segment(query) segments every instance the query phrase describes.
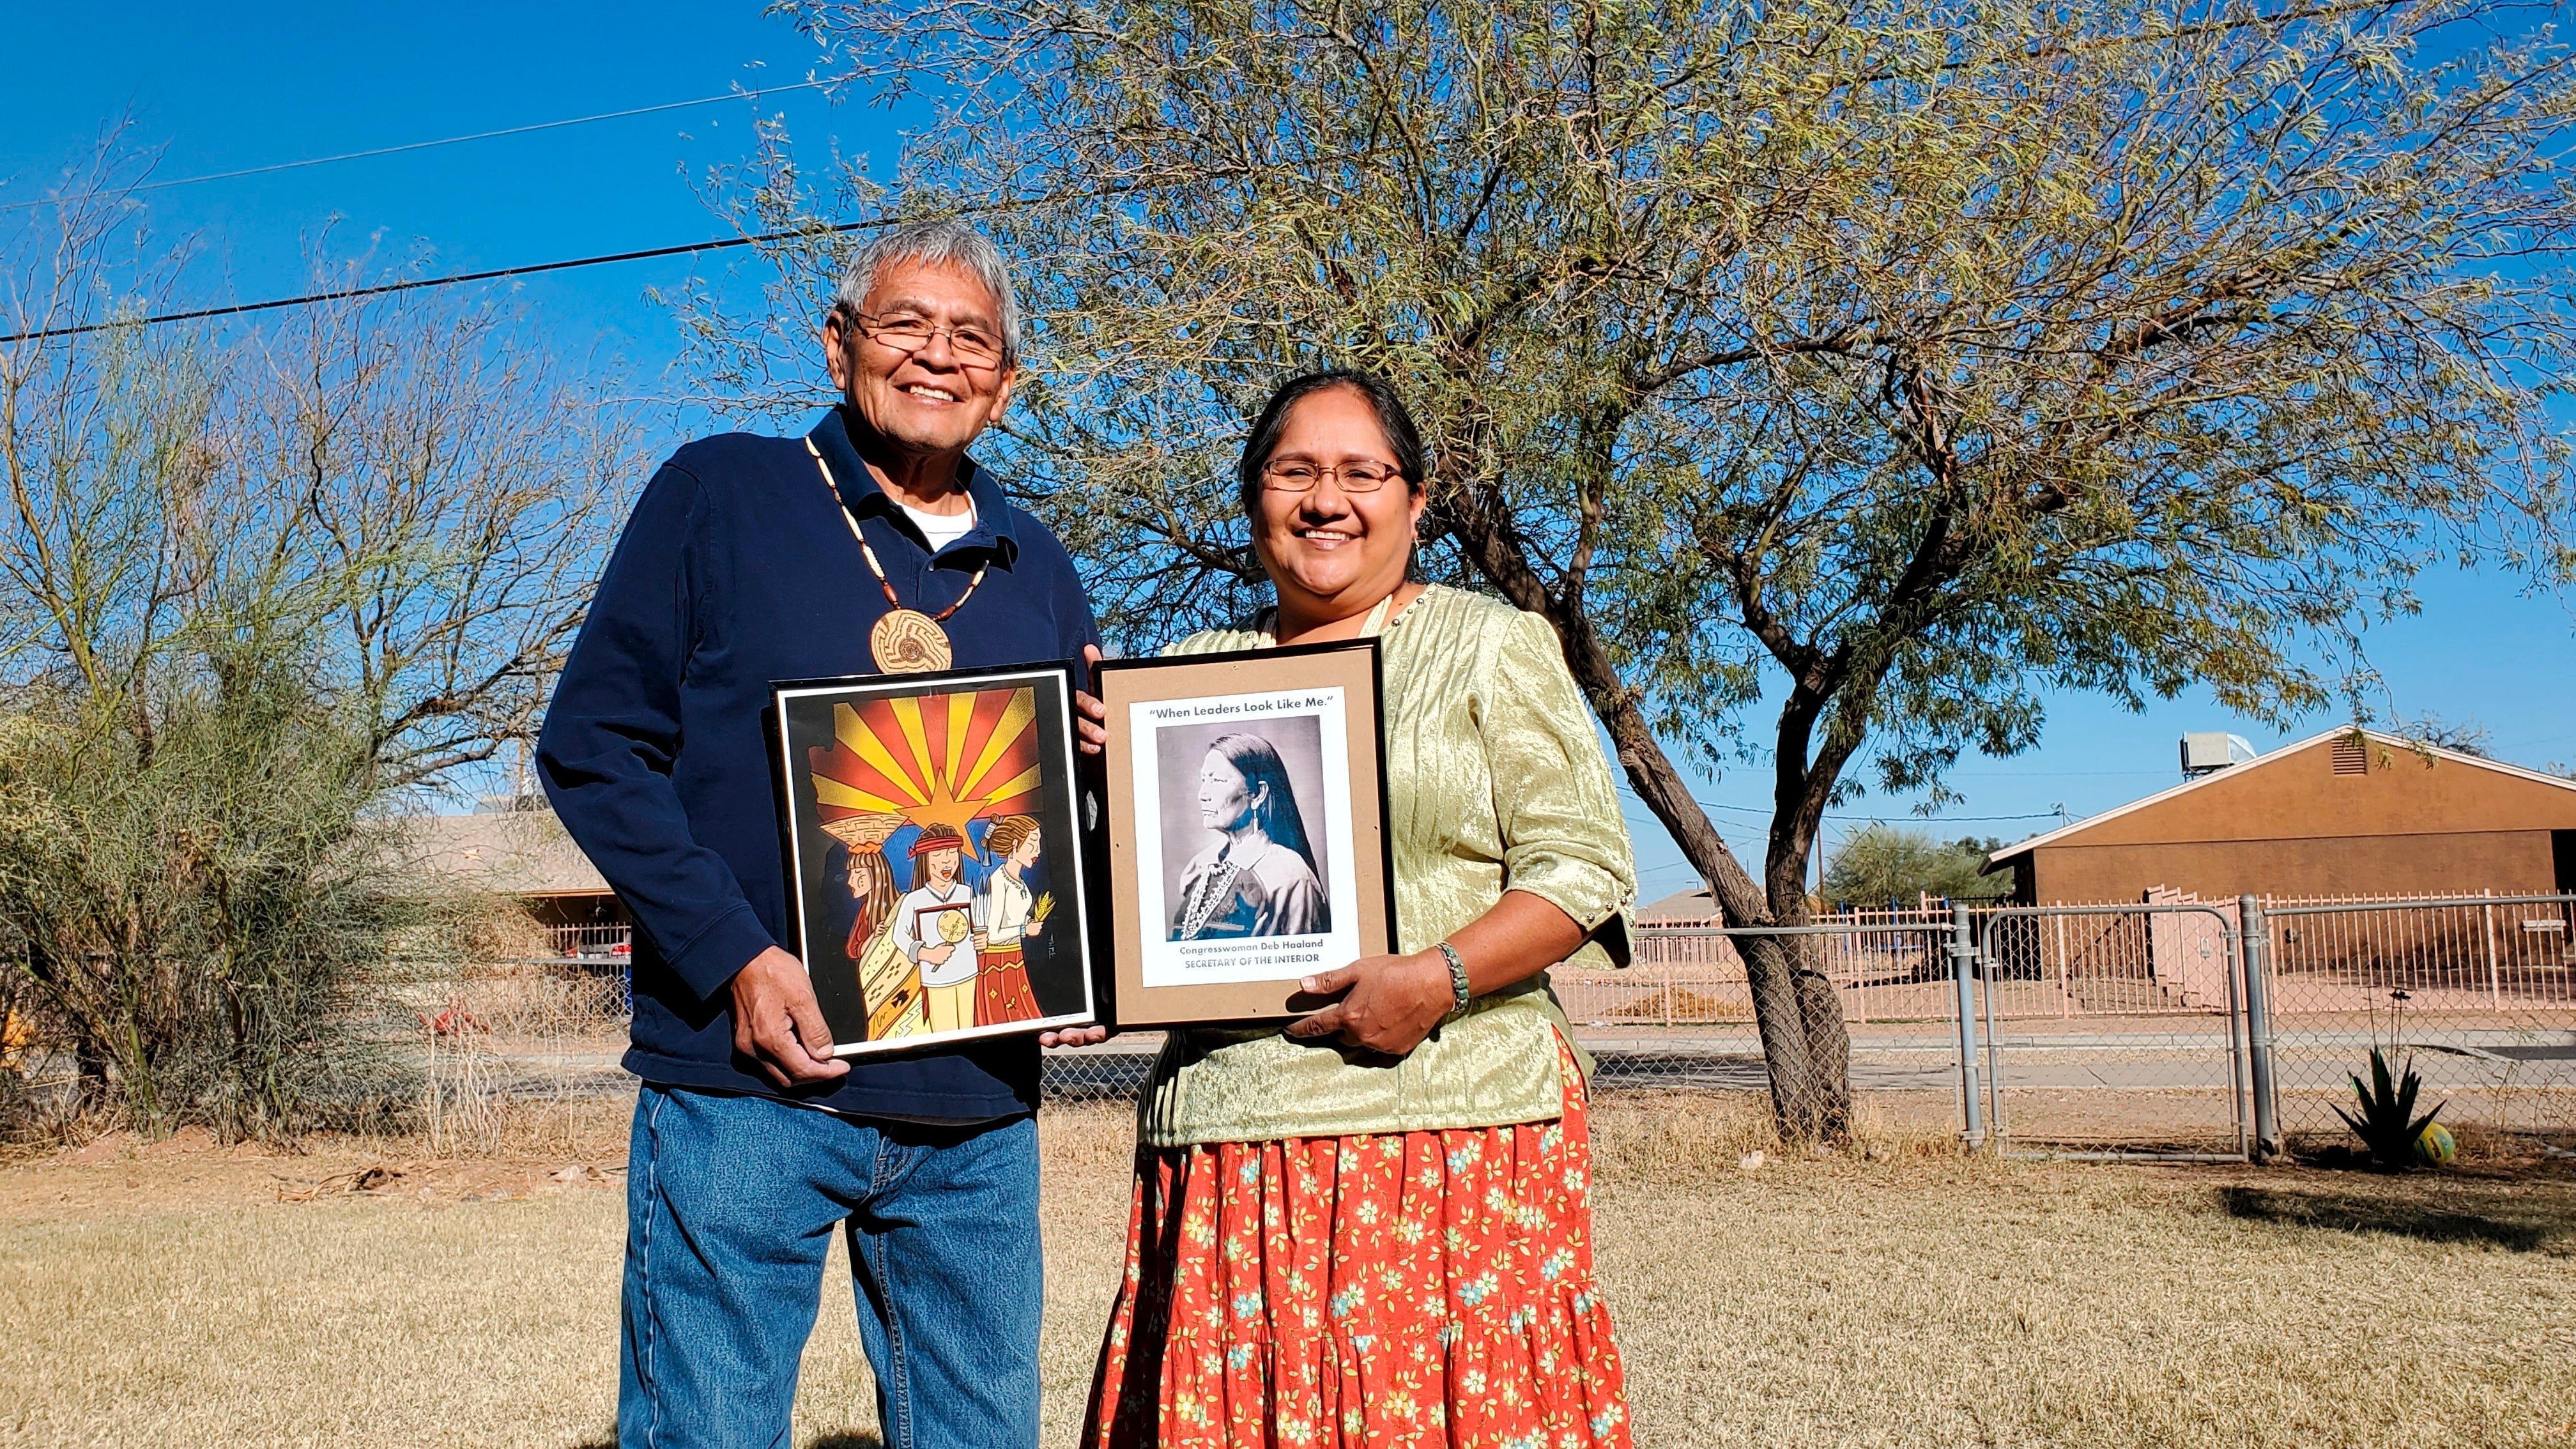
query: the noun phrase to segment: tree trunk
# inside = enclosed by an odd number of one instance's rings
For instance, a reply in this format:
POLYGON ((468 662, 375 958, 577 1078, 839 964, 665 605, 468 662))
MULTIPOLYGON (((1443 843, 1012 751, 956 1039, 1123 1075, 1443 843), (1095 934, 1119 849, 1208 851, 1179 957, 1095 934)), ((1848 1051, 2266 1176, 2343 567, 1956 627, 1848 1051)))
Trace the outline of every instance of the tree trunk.
MULTIPOLYGON (((1810 937, 1732 937, 1746 970, 1778 1128, 1784 1140, 1801 1143, 1840 1138, 1849 1123, 1848 1045, 1839 1002, 1829 981, 1813 963, 1822 960, 1810 937)), ((1733 855, 1652 733, 1635 692, 1621 682, 1585 620, 1565 618, 1551 606, 1543 610, 1560 635, 1571 671, 1591 700, 1634 789, 1709 886, 1723 921, 1730 927, 1804 924, 1808 917, 1801 877, 1784 898, 1776 884, 1767 893, 1733 855)))
MULTIPOLYGON (((1774 813, 1765 864, 1766 892, 1773 920, 1783 925, 1806 925, 1813 920, 1806 871, 1836 779, 1839 755, 1810 762, 1813 725, 1822 700, 1800 687, 1784 705, 1774 752, 1774 813)), ((1851 1116, 1848 1030, 1839 996, 1827 971, 1823 938, 1811 935, 1782 938, 1792 980, 1795 1008, 1811 1065, 1813 1087, 1799 1105, 1802 1116, 1792 1137, 1837 1142, 1848 1134, 1851 1116)))
MULTIPOLYGON (((1471 563, 1516 606, 1547 618, 1559 638, 1571 674, 1594 708, 1634 789, 1708 885, 1725 924, 1734 927, 1803 923, 1807 917, 1801 880, 1784 902, 1776 887, 1767 892, 1732 854, 1655 738, 1636 691, 1624 683, 1585 613, 1550 592, 1497 515, 1461 495, 1443 520, 1471 563)), ((1784 1141, 1802 1143, 1839 1138, 1849 1121, 1848 1043, 1831 983, 1809 963, 1821 958, 1798 938, 1734 937, 1746 969, 1778 1127, 1784 1141)))

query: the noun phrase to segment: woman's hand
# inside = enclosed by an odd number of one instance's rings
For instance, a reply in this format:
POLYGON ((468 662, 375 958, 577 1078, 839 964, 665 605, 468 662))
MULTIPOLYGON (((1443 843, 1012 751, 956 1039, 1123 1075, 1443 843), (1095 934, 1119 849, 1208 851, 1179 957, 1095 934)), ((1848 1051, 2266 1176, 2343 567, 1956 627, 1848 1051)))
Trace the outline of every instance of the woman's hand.
POLYGON ((1093 1025, 1042 1032, 1038 1038, 1041 1048, 1069 1047, 1095 1045, 1107 1041, 1114 1033, 1105 1026, 1093 1025))
MULTIPOLYGON (((1085 754, 1099 755, 1104 751, 1106 742, 1105 719, 1105 704, 1093 694, 1078 688, 1074 696, 1078 742, 1078 748, 1085 754)), ((1103 656, 1097 646, 1085 645, 1082 659, 1088 671, 1084 682, 1097 689, 1098 668, 1103 656)))
POLYGON ((1323 996, 1346 991, 1342 999, 1287 1028, 1289 1035, 1311 1039, 1337 1034, 1352 1044, 1389 1056, 1404 1056, 1428 1037, 1454 1006, 1454 994, 1446 961, 1437 951, 1413 955, 1368 957, 1341 968, 1302 979, 1302 990, 1323 996))

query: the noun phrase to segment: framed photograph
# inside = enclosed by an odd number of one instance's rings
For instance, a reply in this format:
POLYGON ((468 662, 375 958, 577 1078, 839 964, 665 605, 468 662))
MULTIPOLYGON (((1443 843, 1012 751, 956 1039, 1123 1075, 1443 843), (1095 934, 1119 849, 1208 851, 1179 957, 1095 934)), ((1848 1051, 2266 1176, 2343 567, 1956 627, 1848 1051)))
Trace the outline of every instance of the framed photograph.
POLYGON ((1380 714, 1380 664, 1376 640, 1107 663, 1100 669, 1109 740, 1106 756, 1115 1016, 1122 1027, 1275 1019, 1303 1014, 1322 1003, 1299 999, 1298 978, 1392 949, 1395 932, 1380 714))
POLYGON ((848 1056, 1092 1023, 1095 1018, 1075 780, 1070 666, 1052 665, 783 683, 773 686, 794 936, 840 1056, 848 1056))

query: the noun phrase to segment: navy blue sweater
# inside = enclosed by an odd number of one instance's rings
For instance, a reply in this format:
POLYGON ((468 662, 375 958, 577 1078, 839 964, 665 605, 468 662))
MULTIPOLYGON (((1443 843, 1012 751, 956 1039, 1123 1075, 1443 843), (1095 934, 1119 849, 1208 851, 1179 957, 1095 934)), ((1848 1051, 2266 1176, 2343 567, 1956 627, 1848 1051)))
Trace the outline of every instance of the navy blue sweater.
MULTIPOLYGON (((781 1096, 733 1046, 728 980, 771 944, 793 950, 765 712, 773 681, 876 673, 867 636, 888 606, 803 441, 732 433, 685 445, 648 484, 608 565, 553 699, 538 743, 540 777, 558 815, 636 920, 630 1071, 654 1083, 781 1096)), ((978 527, 937 554, 861 464, 838 410, 824 415, 811 435, 903 603, 934 615, 957 599, 980 564, 992 566, 971 600, 945 623, 958 669, 1075 659, 1098 631, 1068 554, 1046 527, 1008 503, 992 476, 966 464, 978 527)), ((795 1098, 846 1112, 953 1121, 995 1120, 1034 1109, 1038 1060, 1032 1038, 977 1042, 951 1051, 856 1058, 837 1088, 795 1098)))

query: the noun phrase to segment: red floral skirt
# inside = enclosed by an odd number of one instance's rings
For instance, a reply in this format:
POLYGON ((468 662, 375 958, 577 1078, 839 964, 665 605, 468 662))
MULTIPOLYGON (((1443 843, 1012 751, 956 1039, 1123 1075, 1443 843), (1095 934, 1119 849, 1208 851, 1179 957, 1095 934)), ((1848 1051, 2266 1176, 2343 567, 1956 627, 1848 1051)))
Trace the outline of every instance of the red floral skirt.
POLYGON ((1028 979, 1023 947, 1018 944, 988 946, 980 955, 975 1024, 986 1026, 1038 1018, 1041 1014, 1028 979))
POLYGON ((1095 1449, 1443 1446, 1447 1449, 1606 1449, 1630 1444, 1622 1371, 1589 1250, 1587 1105, 1569 1054, 1564 1116, 1528 1125, 1140 1150, 1127 1270, 1103 1345, 1082 1443, 1095 1449))

